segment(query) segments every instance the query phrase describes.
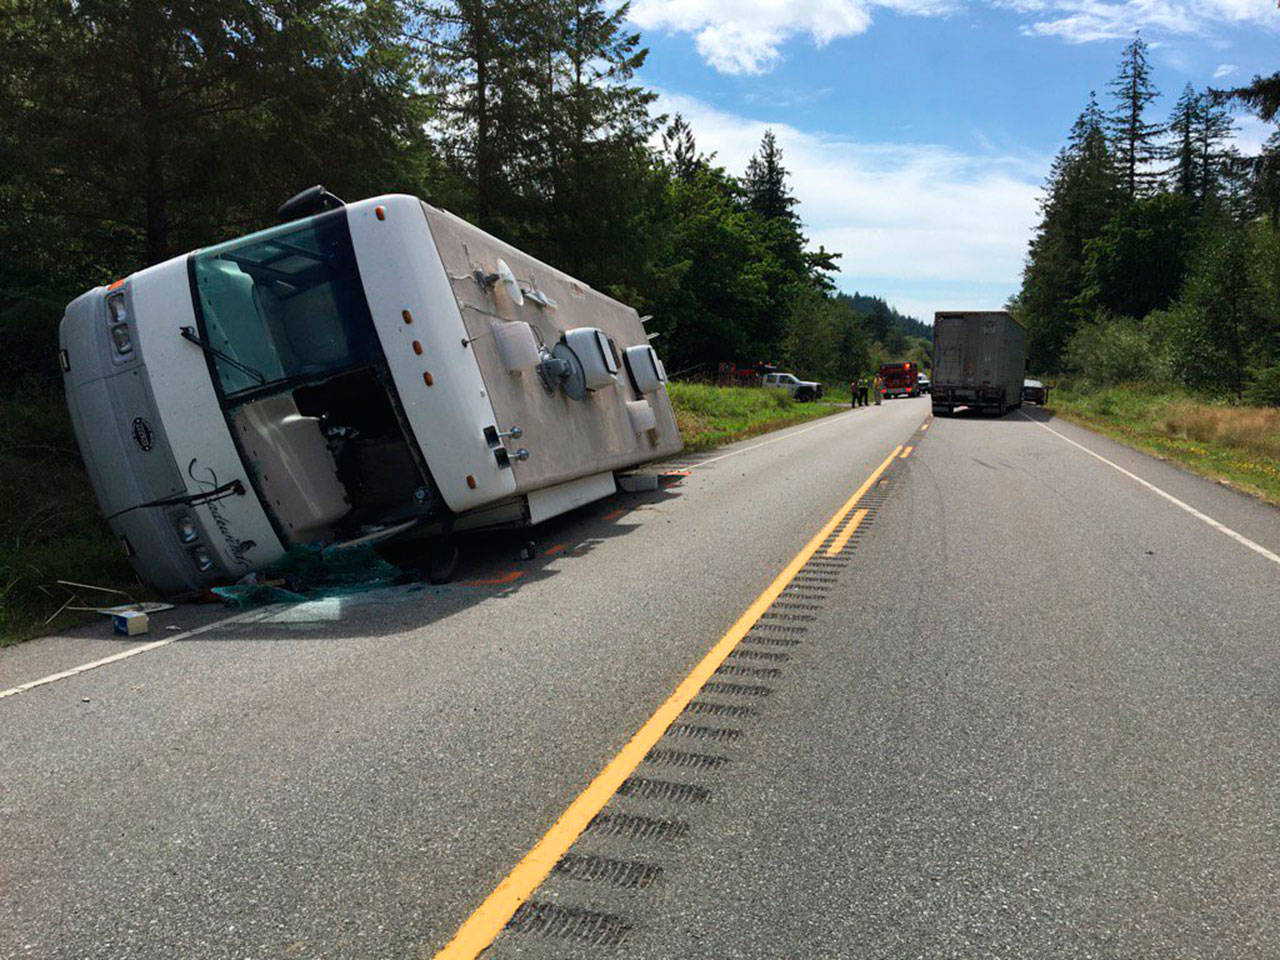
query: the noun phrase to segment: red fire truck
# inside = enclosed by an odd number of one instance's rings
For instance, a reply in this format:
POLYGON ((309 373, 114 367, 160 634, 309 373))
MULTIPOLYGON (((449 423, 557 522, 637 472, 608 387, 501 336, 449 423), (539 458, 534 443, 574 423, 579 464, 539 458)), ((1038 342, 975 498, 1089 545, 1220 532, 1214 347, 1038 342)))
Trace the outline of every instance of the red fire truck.
POLYGON ((920 393, 918 378, 918 364, 914 362, 883 364, 880 369, 880 376, 884 383, 884 394, 886 398, 898 396, 917 397, 920 393))

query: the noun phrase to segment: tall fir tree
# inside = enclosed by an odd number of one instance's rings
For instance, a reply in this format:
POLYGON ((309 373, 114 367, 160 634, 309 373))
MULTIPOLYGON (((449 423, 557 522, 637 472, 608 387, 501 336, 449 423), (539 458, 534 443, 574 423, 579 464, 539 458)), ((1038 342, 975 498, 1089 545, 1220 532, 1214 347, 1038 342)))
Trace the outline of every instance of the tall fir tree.
POLYGON ((462 213, 488 231, 510 232, 514 213, 518 158, 530 151, 530 132, 524 121, 530 110, 525 71, 534 57, 531 34, 524 29, 526 8, 519 0, 431 0, 421 12, 429 42, 427 79, 437 105, 441 144, 446 161, 458 183, 456 202, 462 213))
POLYGON ((677 113, 663 132, 662 137, 663 152, 676 176, 688 182, 698 167, 698 157, 696 141, 691 127, 684 117, 677 113))
POLYGON ((1201 200, 1221 194, 1226 186, 1226 175, 1237 152, 1232 145, 1235 131, 1235 124, 1226 105, 1210 97, 1202 97, 1194 131, 1198 180, 1201 200))
POLYGON ((536 133, 537 149, 525 162, 533 181, 528 186, 534 208, 531 223, 545 235, 544 251, 564 268, 600 285, 616 284, 643 257, 634 246, 645 239, 637 230, 650 159, 647 142, 659 123, 648 110, 657 96, 634 79, 649 54, 638 34, 627 28, 628 3, 615 7, 601 0, 543 0, 532 5, 542 7, 559 28, 549 24, 542 37, 554 37, 554 49, 543 59, 552 72, 541 80, 549 96, 540 99, 535 113, 525 120, 536 133))
POLYGON ((1202 96, 1188 82, 1175 106, 1166 128, 1171 141, 1163 153, 1170 162, 1166 175, 1174 191, 1190 200, 1202 197, 1202 186, 1199 174, 1199 153, 1196 142, 1197 132, 1200 126, 1200 116, 1204 105, 1202 96))
POLYGON ((1149 192, 1158 180, 1152 166, 1159 156, 1158 138, 1162 127, 1145 119, 1147 108, 1159 94, 1152 80, 1147 54, 1148 45, 1139 35, 1125 47, 1117 74, 1109 85, 1115 100, 1115 107, 1108 117, 1108 130, 1126 194, 1131 199, 1149 192))
POLYGON ((750 208, 765 219, 786 221, 796 223, 798 219, 794 211, 797 201, 790 193, 787 182, 788 172, 782 162, 782 154, 772 130, 765 130, 758 152, 749 159, 743 183, 750 208))
POLYGON ((1030 333, 1029 353, 1034 369, 1052 372, 1060 369, 1066 345, 1081 318, 1079 298, 1083 288, 1083 262, 1086 243, 1099 235, 1124 194, 1110 149, 1103 115, 1092 92, 1087 106, 1073 125, 1068 142, 1053 163, 1041 203, 1041 220, 1030 244, 1020 300, 1030 333))

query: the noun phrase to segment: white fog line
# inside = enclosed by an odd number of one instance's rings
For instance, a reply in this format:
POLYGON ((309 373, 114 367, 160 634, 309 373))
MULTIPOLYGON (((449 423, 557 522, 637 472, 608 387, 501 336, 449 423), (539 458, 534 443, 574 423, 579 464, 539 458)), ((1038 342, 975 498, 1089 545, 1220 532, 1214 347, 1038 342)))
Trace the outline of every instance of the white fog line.
POLYGON ((1280 566, 1280 556, 1223 524, 1126 469, 1057 431, 1019 411, 1021 416, 1121 473, 1210 526, 1270 561, 1280 566))
POLYGON ((820 422, 781 436, 776 436, 770 439, 745 448, 692 464, 688 469, 692 470, 778 442, 783 441, 840 420, 841 416, 850 416, 853 411, 847 411, 842 414, 835 414, 822 418, 820 422))
POLYGON ((254 610, 232 615, 197 628, 144 644, 101 659, 83 664, 0 691, 0 699, 22 693, 34 688, 74 676, 207 632, 218 627, 230 624, 260 610, 254 610))

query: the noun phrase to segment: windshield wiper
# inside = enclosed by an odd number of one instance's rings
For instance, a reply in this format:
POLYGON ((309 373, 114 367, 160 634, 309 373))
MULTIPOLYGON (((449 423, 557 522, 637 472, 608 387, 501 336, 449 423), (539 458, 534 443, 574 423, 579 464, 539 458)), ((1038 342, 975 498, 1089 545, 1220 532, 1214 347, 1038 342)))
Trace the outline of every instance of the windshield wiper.
POLYGON ((201 348, 205 352, 228 364, 256 380, 259 385, 267 384, 266 376, 252 367, 234 358, 203 340, 198 334, 193 327, 185 326, 180 328, 181 336, 201 348))

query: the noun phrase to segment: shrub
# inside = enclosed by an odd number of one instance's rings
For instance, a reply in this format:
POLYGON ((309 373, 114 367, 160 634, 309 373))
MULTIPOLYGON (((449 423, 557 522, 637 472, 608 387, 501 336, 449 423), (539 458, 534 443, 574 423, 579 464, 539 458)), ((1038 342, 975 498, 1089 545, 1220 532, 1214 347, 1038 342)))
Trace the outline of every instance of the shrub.
POLYGON ((1159 315, 1153 314, 1145 322, 1124 317, 1112 318, 1102 314, 1092 322, 1082 326, 1071 336, 1066 353, 1067 366, 1084 380, 1096 386, 1138 382, 1159 383, 1168 379, 1168 368, 1165 348, 1161 334, 1162 322, 1159 315))

